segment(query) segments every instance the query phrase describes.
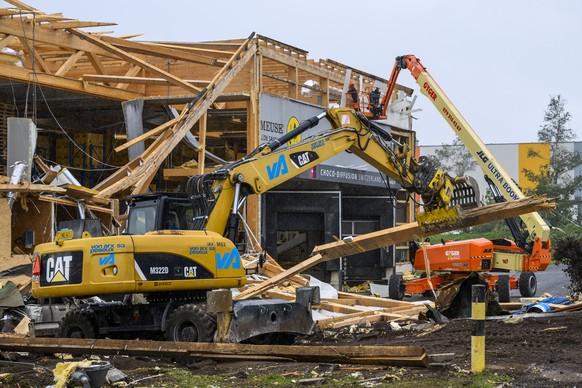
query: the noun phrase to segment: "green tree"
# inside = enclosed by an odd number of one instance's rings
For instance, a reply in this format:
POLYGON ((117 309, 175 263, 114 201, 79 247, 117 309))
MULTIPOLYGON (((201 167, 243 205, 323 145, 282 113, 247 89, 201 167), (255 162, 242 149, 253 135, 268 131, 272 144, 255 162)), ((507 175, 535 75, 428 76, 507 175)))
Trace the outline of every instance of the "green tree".
MULTIPOLYGON (((560 96, 552 96, 544 115, 543 124, 538 132, 538 141, 550 144, 550 156, 538 171, 523 169, 526 178, 535 183, 535 188, 528 190, 526 195, 541 195, 551 197, 559 197, 556 209, 551 213, 543 215, 554 225, 559 226, 572 220, 574 211, 571 199, 576 191, 582 184, 582 176, 574 177, 570 176, 569 172, 582 163, 582 155, 564 148, 564 143, 574 141, 576 137, 575 132, 568 125, 571 118, 570 113, 565 110, 565 100, 560 96)), ((537 152, 531 149, 528 152, 528 157, 543 157, 537 152)))
POLYGON ((437 149, 431 159, 435 166, 450 174, 450 175, 461 176, 465 175, 467 171, 469 171, 477 167, 477 164, 473 157, 458 137, 455 138, 452 144, 443 144, 441 148, 437 149))

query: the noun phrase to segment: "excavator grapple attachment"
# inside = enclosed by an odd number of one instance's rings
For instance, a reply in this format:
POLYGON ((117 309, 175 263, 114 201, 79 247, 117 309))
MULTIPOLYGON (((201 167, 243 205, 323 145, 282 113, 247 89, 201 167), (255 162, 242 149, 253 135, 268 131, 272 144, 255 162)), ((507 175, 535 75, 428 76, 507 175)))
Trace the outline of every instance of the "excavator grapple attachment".
POLYGON ((479 189, 477 181, 473 178, 469 176, 455 178, 453 194, 451 198, 451 206, 458 206, 462 209, 467 209, 481 206, 479 189))
POLYGON ((417 221, 422 230, 426 232, 438 230, 445 227, 449 228, 451 227, 462 226, 462 210, 458 207, 438 208, 416 214, 417 221))
POLYGON ((453 183, 454 186, 449 207, 440 207, 431 209, 421 213, 417 214, 417 221, 420 227, 425 231, 431 231, 438 230, 444 227, 450 228, 451 227, 462 226, 462 210, 477 207, 481 205, 480 201, 478 184, 474 178, 466 176, 454 178, 453 183))

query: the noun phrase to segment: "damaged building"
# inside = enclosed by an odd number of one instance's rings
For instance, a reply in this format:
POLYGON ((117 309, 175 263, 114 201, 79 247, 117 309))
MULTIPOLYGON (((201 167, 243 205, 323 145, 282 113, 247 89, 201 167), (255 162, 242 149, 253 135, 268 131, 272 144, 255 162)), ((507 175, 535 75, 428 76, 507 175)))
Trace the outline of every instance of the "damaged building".
MULTIPOLYGON (((99 219, 105 234, 124 233, 126 196, 154 192, 180 192, 189 177, 215 170, 226 163, 240 159, 261 144, 271 142, 331 106, 353 106, 348 87, 352 82, 359 90, 360 110, 370 111, 370 91, 386 91, 386 79, 329 59, 310 59, 306 50, 254 33, 247 38, 207 42, 141 42, 138 36, 116 36, 112 33, 95 32, 96 27, 108 27, 114 23, 74 20, 74 15, 48 14, 16 2, 14 8, 0 9, 0 173, 3 177, 2 189, 9 201, 2 201, 2 214, 12 214, 11 220, 3 216, 2 257, 32 253, 36 244, 53 241, 57 230, 74 218, 99 219)), ((259 196, 249 196, 243 209, 247 227, 245 241, 239 241, 241 251, 262 248, 285 268, 304 260, 316 245, 413 221, 414 207, 398 184, 353 155, 345 153, 324 162, 259 196)), ((358 284, 367 280, 386 281, 396 264, 407 259, 407 243, 324 263, 310 272, 337 287, 358 284)), ((412 90, 398 85, 390 97, 389 119, 376 122, 400 144, 408 144, 414 150, 415 135, 411 128, 412 90)), ((306 137, 331 127, 323 122, 302 135, 306 137)))

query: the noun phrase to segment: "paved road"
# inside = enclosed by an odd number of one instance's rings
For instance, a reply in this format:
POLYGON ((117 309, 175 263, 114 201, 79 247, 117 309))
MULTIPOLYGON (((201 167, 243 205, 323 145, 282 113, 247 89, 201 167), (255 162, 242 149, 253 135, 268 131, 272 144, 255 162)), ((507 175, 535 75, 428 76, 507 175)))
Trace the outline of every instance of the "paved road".
MULTIPOLYGON (((544 272, 536 272, 536 276, 538 285, 538 290, 535 296, 540 296, 545 293, 549 293, 553 296, 568 296, 570 293, 568 287, 571 281, 563 270, 566 266, 562 265, 550 265, 544 272)), ((512 298, 518 300, 521 296, 518 290, 511 290, 510 294, 512 298)), ((510 275, 519 277, 519 273, 511 273, 510 275)))

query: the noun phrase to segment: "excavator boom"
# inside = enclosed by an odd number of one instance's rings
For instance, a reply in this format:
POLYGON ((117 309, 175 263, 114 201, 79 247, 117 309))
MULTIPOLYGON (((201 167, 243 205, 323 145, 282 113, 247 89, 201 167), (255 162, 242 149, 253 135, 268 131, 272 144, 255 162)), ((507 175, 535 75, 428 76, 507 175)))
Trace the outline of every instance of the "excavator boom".
POLYGON ((412 195, 417 194, 422 198, 425 211, 418 219, 422 227, 434 229, 445 223, 449 225, 458 221, 457 204, 464 208, 478 206, 472 179, 465 177, 452 177, 434 166, 428 158, 415 159, 409 146, 395 141, 390 134, 358 112, 347 108, 333 108, 322 114, 311 118, 279 140, 261 146, 246 157, 208 174, 192 177, 188 183, 189 195, 198 201, 198 207, 206 209, 206 213, 200 215, 196 228, 210 230, 231 238, 236 228, 235 220, 240 202, 247 194, 260 194, 345 151, 353 153, 399 184, 412 195), (333 128, 317 134, 285 148, 280 146, 312 127, 325 116, 333 128), (473 195, 466 195, 470 188, 473 195))

